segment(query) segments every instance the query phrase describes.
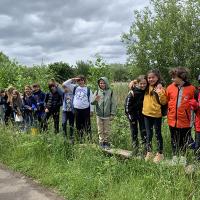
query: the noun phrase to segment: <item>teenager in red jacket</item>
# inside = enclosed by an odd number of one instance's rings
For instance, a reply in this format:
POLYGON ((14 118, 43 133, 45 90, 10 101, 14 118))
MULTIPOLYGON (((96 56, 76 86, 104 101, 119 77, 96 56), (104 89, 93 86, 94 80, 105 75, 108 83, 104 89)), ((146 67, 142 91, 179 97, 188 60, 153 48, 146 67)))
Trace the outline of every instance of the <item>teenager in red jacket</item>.
MULTIPOLYGON (((195 152, 197 160, 199 160, 200 162, 200 85, 199 88, 195 91, 194 98, 195 99, 191 99, 189 102, 191 106, 191 107, 195 112, 195 152)), ((200 84, 200 76, 199 74, 198 78, 199 86, 200 84)))
POLYGON ((182 67, 176 67, 178 68, 173 68, 170 72, 170 74, 172 78, 173 83, 171 84, 167 87, 168 109, 168 113, 167 115, 169 128, 171 133, 171 142, 173 154, 173 157, 172 162, 175 164, 179 163, 185 165, 186 163, 186 158, 185 156, 186 148, 191 139, 191 129, 193 120, 192 117, 191 107, 188 101, 194 98, 195 87, 190 84, 188 80, 188 70, 182 67), (177 155, 181 154, 180 161, 177 155))

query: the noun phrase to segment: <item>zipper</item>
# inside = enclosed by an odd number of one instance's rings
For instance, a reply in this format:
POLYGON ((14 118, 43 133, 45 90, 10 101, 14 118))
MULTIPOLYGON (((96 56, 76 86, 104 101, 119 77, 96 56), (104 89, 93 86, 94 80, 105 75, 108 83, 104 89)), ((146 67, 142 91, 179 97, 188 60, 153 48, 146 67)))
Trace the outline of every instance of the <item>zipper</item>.
POLYGON ((178 92, 176 106, 176 114, 175 118, 176 122, 175 123, 175 128, 177 126, 178 114, 178 104, 179 94, 181 87, 180 90, 178 86, 178 92))
POLYGON ((105 113, 104 112, 104 100, 105 94, 103 90, 103 118, 105 113))

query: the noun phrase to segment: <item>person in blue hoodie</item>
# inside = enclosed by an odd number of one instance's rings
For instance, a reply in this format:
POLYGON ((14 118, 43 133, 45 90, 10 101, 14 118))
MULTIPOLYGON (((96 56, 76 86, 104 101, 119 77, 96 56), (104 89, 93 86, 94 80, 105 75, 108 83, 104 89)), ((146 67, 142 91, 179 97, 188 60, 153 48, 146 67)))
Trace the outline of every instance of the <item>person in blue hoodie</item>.
POLYGON ((74 142, 74 120, 75 116, 74 113, 73 100, 74 96, 73 93, 67 86, 63 85, 64 92, 63 95, 63 104, 62 119, 62 123, 64 138, 65 142, 67 139, 67 123, 69 120, 70 134, 70 143, 73 144, 74 142))
POLYGON ((33 95, 32 94, 32 90, 31 86, 27 85, 28 86, 25 86, 24 94, 22 99, 23 107, 23 115, 24 121, 25 131, 27 131, 34 125, 36 118, 35 113, 37 110, 37 102, 35 100, 33 95))
POLYGON ((36 83, 32 85, 33 96, 37 104, 37 108, 36 115, 39 125, 39 127, 42 131, 43 125, 42 117, 43 117, 45 113, 45 99, 46 95, 45 93, 41 91, 40 86, 40 85, 36 83))

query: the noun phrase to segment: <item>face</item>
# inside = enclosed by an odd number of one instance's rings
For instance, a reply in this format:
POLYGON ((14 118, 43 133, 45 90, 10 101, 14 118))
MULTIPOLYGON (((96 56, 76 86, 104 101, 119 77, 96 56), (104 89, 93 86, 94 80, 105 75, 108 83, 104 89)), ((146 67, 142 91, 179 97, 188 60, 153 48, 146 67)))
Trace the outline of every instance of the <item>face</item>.
POLYGON ((142 79, 138 84, 138 86, 141 90, 145 90, 147 86, 147 82, 146 79, 142 79))
POLYGON ((32 90, 28 87, 25 87, 25 93, 28 97, 29 96, 32 94, 32 90))
POLYGON ((177 77, 172 77, 172 81, 177 85, 181 85, 183 82, 183 80, 176 76, 177 77))
POLYGON ((0 93, 1 98, 2 97, 5 97, 6 93, 4 92, 2 93, 0 93))
POLYGON ((66 87, 63 87, 65 93, 68 93, 69 92, 69 88, 65 86, 66 87))
POLYGON ((18 95, 16 94, 18 93, 13 92, 12 95, 13 98, 16 99, 18 95))
POLYGON ((33 92, 37 92, 41 89, 37 86, 36 87, 32 87, 33 92))
POLYGON ((83 87, 85 84, 85 83, 84 79, 79 79, 77 82, 79 86, 83 87))
POLYGON ((51 92, 54 93, 57 91, 56 86, 52 86, 51 88, 51 92))
POLYGON ((158 79, 158 77, 153 73, 149 73, 148 76, 148 83, 152 86, 153 86, 157 83, 158 79))
POLYGON ((106 85, 105 81, 101 80, 100 79, 99 86, 102 90, 105 90, 106 89, 106 85))

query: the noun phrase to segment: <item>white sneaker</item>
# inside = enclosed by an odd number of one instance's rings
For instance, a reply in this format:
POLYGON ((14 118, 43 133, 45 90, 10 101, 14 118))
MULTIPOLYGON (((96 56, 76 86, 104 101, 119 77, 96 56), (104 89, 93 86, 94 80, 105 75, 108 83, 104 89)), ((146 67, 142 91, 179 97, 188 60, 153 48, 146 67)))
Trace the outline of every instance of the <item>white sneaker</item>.
POLYGON ((187 162, 187 160, 185 156, 181 156, 179 160, 179 165, 181 165, 186 166, 187 162))

